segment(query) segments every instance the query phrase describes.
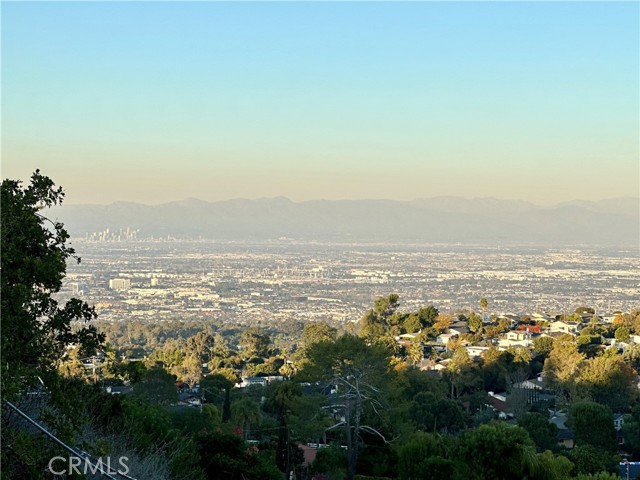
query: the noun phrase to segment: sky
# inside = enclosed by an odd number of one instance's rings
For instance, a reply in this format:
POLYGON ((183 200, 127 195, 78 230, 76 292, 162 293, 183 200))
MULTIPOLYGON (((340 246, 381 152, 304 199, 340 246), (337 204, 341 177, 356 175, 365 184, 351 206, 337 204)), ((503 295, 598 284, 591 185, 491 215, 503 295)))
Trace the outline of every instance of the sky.
POLYGON ((2 178, 27 179, 37 167, 67 191, 67 203, 106 203, 129 200, 153 205, 188 198, 215 200, 285 196, 293 200, 381 198, 403 200, 444 195, 525 199, 543 205, 579 198, 594 199, 640 195, 639 143, 639 4, 635 2, 372 2, 2 2, 2 178))

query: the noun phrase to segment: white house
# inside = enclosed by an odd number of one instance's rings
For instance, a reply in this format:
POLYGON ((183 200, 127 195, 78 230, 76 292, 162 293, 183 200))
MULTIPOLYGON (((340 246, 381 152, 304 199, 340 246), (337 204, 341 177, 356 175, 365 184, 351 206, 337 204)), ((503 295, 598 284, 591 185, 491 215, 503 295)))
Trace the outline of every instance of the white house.
POLYGON ((580 328, 581 324, 575 322, 555 321, 550 324, 550 333, 563 333, 576 335, 580 328))
POLYGON ((532 346, 532 340, 528 339, 524 340, 511 340, 506 338, 502 338, 498 340, 498 345, 500 349, 506 349, 510 347, 520 347, 527 348, 532 346))
POLYGON ((522 382, 517 383, 513 385, 514 388, 518 388, 532 390, 544 390, 544 380, 542 376, 540 376, 535 379, 529 379, 522 382))
POLYGON ((510 331, 506 333, 506 339, 511 340, 517 341, 521 341, 531 339, 531 333, 524 331, 510 331))
POLYGON ((447 333, 443 334, 441 334, 437 336, 436 341, 446 346, 450 342, 451 338, 457 336, 457 334, 447 333))
POLYGON ((489 347, 475 346, 466 346, 465 348, 470 358, 479 358, 485 351, 489 350, 489 347))

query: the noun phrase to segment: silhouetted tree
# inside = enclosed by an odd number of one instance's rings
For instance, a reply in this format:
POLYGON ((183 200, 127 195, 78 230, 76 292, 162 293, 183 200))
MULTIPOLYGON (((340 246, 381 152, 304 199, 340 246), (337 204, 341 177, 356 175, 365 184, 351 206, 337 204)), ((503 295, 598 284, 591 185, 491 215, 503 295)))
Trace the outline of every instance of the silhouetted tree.
POLYGON ((76 297, 60 305, 54 295, 60 290, 66 271, 66 262, 70 259, 81 260, 67 243, 69 236, 62 223, 50 221, 41 213, 44 209, 63 203, 64 191, 56 187, 53 181, 36 170, 28 186, 24 187, 20 181, 4 179, 1 186, 1 318, 0 379, 4 399, 14 399, 19 393, 36 384, 39 377, 51 386, 51 382, 55 381, 55 369, 67 346, 74 344, 80 346, 79 355, 91 355, 104 340, 104 336, 92 325, 73 330, 71 325, 73 321, 88 322, 96 318, 95 309, 76 297))

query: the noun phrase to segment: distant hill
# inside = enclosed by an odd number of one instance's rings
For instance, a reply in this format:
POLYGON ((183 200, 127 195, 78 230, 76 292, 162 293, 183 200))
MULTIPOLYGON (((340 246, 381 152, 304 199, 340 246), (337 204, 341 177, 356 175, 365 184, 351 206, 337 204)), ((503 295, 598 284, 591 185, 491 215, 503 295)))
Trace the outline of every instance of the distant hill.
POLYGON ((109 205, 65 205, 54 210, 54 216, 65 223, 72 236, 81 236, 109 228, 113 230, 129 227, 140 229, 140 236, 171 236, 188 238, 199 237, 223 240, 264 240, 284 237, 303 240, 335 241, 504 243, 577 244, 637 246, 640 238, 640 201, 636 198, 619 198, 596 201, 580 201, 566 202, 551 208, 538 206, 528 202, 485 198, 436 197, 404 202, 388 200, 319 200, 295 202, 283 197, 250 200, 242 199, 214 202, 191 199, 154 206, 119 201, 109 205))

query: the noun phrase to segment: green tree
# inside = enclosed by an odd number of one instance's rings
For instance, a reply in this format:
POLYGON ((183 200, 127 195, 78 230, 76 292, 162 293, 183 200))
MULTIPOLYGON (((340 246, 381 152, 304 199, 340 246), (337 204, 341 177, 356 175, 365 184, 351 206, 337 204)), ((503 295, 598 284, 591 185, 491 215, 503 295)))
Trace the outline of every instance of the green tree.
POLYGON ((335 341, 337 334, 337 329, 328 325, 324 322, 311 322, 313 323, 306 324, 304 328, 301 340, 301 347, 303 350, 307 350, 314 344, 325 341, 335 341))
POLYGON ((611 410, 607 407, 594 402, 584 401, 572 404, 568 413, 568 424, 573 432, 576 445, 591 445, 595 448, 606 451, 613 452, 617 451, 616 435, 613 422, 613 416, 611 410))
POLYGON ((483 319, 486 319, 486 311, 488 307, 488 301, 487 299, 483 297, 480 301, 480 306, 483 312, 483 319))
POLYGON ((128 381, 133 384, 140 382, 145 373, 147 368, 144 362, 140 361, 126 361, 121 364, 119 370, 120 374, 123 380, 128 381))
POLYGON ((501 392, 506 390, 507 386, 508 369, 507 368, 509 354, 505 351, 501 351, 493 345, 482 354, 482 372, 484 383, 484 388, 486 391, 501 392))
POLYGON ((415 338, 407 349, 407 358, 414 366, 419 364, 423 360, 424 356, 424 349, 421 341, 417 338, 415 338))
POLYGON ((579 352, 576 344, 572 337, 568 336, 563 336, 556 340, 550 353, 544 365, 544 370, 548 384, 564 401, 571 401, 575 393, 576 386, 575 381, 585 361, 585 356, 579 352))
POLYGON ((396 345, 390 330, 393 316, 396 312, 399 305, 399 296, 395 293, 390 295, 376 299, 374 303, 374 307, 365 314, 361 319, 359 323, 359 336, 365 339, 368 343, 387 344, 391 346, 396 345))
POLYGON ((243 331, 240 337, 240 345, 242 349, 242 354, 243 358, 248 359, 254 357, 264 358, 269 356, 269 351, 271 344, 271 340, 268 334, 258 327, 251 327, 244 331, 243 331))
POLYGON ((133 390, 134 395, 141 397, 150 402, 165 405, 176 403, 178 399, 177 389, 175 385, 175 378, 170 374, 159 364, 148 369, 141 378, 140 382, 134 385, 133 390))
POLYGON ((616 474, 607 472, 600 472, 593 474, 581 474, 576 477, 575 476, 576 480, 620 480, 620 476, 616 474))
POLYGON ((433 328, 435 335, 433 335, 434 339, 438 334, 444 333, 450 326, 453 322, 453 317, 449 314, 439 314, 435 320, 434 325, 433 323, 433 328))
POLYGON ((288 379, 292 377, 297 371, 293 364, 289 362, 285 362, 279 369, 278 372, 279 374, 288 379))
POLYGON ((626 325, 625 327, 624 325, 617 328, 614 335, 616 340, 620 342, 628 342, 630 338, 630 330, 626 325))
POLYGON ((456 398, 465 393, 471 393, 481 387, 482 381, 482 377, 479 368, 469 356, 467 350, 463 347, 458 347, 455 351, 446 371, 446 378, 449 380, 451 389, 451 397, 456 398))
POLYGON ((439 314, 438 309, 432 305, 421 308, 417 313, 421 324, 423 328, 433 326, 439 314))
POLYGON ((172 426, 179 429, 184 435, 192 435, 204 431, 210 431, 214 430, 220 426, 219 415, 215 406, 207 404, 203 407, 202 412, 197 409, 189 408, 170 409, 168 412, 172 422, 172 426))
POLYGON ((347 476, 350 480, 354 477, 359 454, 359 440, 365 433, 386 439, 381 431, 370 424, 364 423, 368 420, 375 421, 376 427, 381 419, 378 414, 391 406, 388 400, 390 393, 398 389, 389 359, 389 350, 376 344, 368 345, 365 339, 345 334, 334 342, 323 342, 313 345, 309 353, 309 363, 301 373, 301 379, 308 379, 312 381, 324 381, 336 389, 341 420, 334 427, 343 429, 348 461, 347 476))
POLYGON ((265 404, 265 408, 275 414, 279 425, 278 434, 278 442, 276 450, 276 463, 279 469, 288 477, 294 465, 294 449, 290 438, 289 417, 296 398, 302 396, 302 390, 299 384, 291 381, 277 382, 269 385, 265 404))
POLYGON ((446 448, 439 436, 432 434, 419 432, 398 448, 398 458, 399 476, 401 480, 421 480, 429 478, 451 478, 454 472, 453 463, 449 460, 444 458, 446 455, 446 448))
POLYGON ((256 365, 254 371, 254 376, 267 376, 278 375, 281 367, 284 365, 284 359, 277 357, 271 357, 262 363, 256 365))
MULTIPOLYGON (((623 358, 626 363, 637 371, 640 371, 640 344, 633 344, 624 350, 623 358)), ((637 333, 640 334, 640 329, 637 333)))
POLYGON ((385 297, 381 297, 375 300, 373 310, 376 316, 381 317, 379 318, 387 319, 393 315, 397 311, 399 304, 399 294, 391 294, 385 297))
POLYGON ((430 432, 457 433, 470 425, 471 420, 469 416, 458 402, 449 399, 434 392, 425 391, 419 393, 413 397, 410 410, 410 417, 418 427, 425 431, 430 432))
POLYGON ((86 380, 90 378, 88 373, 84 367, 80 352, 80 347, 69 347, 61 360, 60 366, 58 367, 59 373, 66 377, 84 379, 86 380))
POLYGON ((234 372, 229 369, 221 369, 202 378, 200 382, 200 388, 203 393, 203 397, 206 399, 213 397, 215 399, 217 395, 223 394, 223 405, 222 422, 227 423, 231 418, 231 391, 238 379, 234 372))
POLYGON ((531 477, 532 480, 566 480, 570 478, 570 474, 574 467, 573 463, 566 457, 562 455, 554 455, 552 451, 547 450, 537 456, 538 463, 538 467, 531 477))
POLYGON ((67 245, 69 236, 62 223, 49 221, 41 212, 45 209, 62 203, 65 192, 37 170, 32 176, 29 186, 23 187, 21 181, 3 180, 1 187, 1 318, 0 383, 4 399, 13 399, 21 392, 37 383, 39 377, 51 386, 56 377, 56 368, 68 345, 79 345, 81 355, 90 355, 104 342, 104 336, 92 325, 72 329, 72 322, 86 323, 96 319, 95 309, 79 299, 73 298, 61 306, 54 297, 61 287, 66 271, 66 261, 72 259, 81 260, 75 254, 75 250, 67 245))
POLYGON ((176 369, 179 379, 183 381, 193 388, 200 379, 202 375, 202 368, 199 356, 194 353, 192 353, 184 359, 180 366, 176 369))
POLYGON ((615 472, 617 464, 616 458, 610 452, 604 451, 589 444, 582 444, 575 447, 571 452, 571 460, 575 466, 575 473, 584 475, 593 474, 598 474, 601 472, 615 472))
POLYGON ((553 348, 554 343, 554 339, 552 337, 544 336, 534 338, 532 344, 534 351, 546 357, 550 354, 553 348))
POLYGON ((420 331, 423 327, 422 323, 417 313, 410 313, 402 323, 402 329, 407 333, 414 333, 420 331))
POLYGON ((220 359, 225 359, 232 353, 224 337, 217 333, 214 336, 214 340, 213 357, 216 357, 220 359))
POLYGON ((640 460, 640 404, 636 404, 633 408, 631 414, 626 415, 624 416, 623 431, 625 442, 625 447, 631 454, 634 461, 640 460))
POLYGON ((259 425, 262 421, 262 412, 259 404, 249 398, 242 398, 233 403, 231 407, 232 416, 242 428, 243 432, 243 436, 246 441, 249 438, 251 425, 259 425))
POLYGON ((294 356, 294 361, 300 369, 307 360, 308 352, 312 345, 325 341, 332 341, 336 339, 337 333, 337 329, 323 322, 313 322, 305 325, 302 335, 299 347, 294 356))
POLYGON ((175 371, 182 363, 184 359, 184 355, 179 341, 175 339, 169 339, 161 346, 163 347, 154 350, 148 363, 152 366, 157 362, 161 362, 164 368, 171 372, 175 371))
POLYGON ((589 359, 585 362, 576 380, 578 397, 588 399, 607 406, 614 411, 626 411, 631 403, 637 399, 637 373, 618 356, 615 349, 609 349, 609 353, 589 359))
POLYGON ((361 337, 367 340, 368 343, 375 343, 388 334, 388 325, 375 314, 373 310, 369 310, 360 320, 358 324, 359 329, 358 332, 361 337))
POLYGON ((448 390, 446 384, 439 379, 426 372, 414 367, 410 367, 402 372, 402 381, 405 385, 405 393, 407 398, 410 399, 414 398, 418 393, 433 393, 438 398, 447 398, 448 390))
POLYGON ((473 312, 469 315, 468 321, 469 329, 474 333, 479 332, 482 327, 483 323, 481 317, 473 312))
POLYGON ((197 438, 198 448, 200 456, 200 465, 205 472, 207 480, 216 480, 220 479, 231 480, 282 480, 281 475, 272 463, 255 448, 248 448, 244 440, 232 434, 221 432, 208 432, 200 434, 197 438))
MULTIPOLYGON (((404 401, 398 402, 402 408, 403 415, 408 416, 413 423, 413 427, 428 432, 457 433, 469 426, 471 421, 470 417, 459 401, 449 399, 447 384, 425 372, 413 367, 409 367, 402 373, 401 380, 404 386, 404 401), (406 407, 402 406, 406 402, 406 407)), ((480 403, 486 403, 485 399, 480 403)))
POLYGON ((210 327, 197 333, 191 337, 187 338, 184 349, 187 357, 192 355, 196 356, 200 364, 209 362, 214 355, 215 345, 215 338, 212 331, 211 331, 210 327))
POLYGON ((527 432, 522 428, 502 423, 493 422, 465 432, 460 439, 458 450, 458 459, 467 466, 467 478, 478 479, 511 480, 515 478, 523 478, 536 470, 538 462, 535 452, 535 447, 527 432))
POLYGON ((315 473, 320 473, 327 476, 332 480, 342 480, 346 477, 347 456, 346 452, 338 443, 333 443, 325 448, 320 449, 317 453, 316 457, 312 465, 312 471, 315 473))
POLYGON ((538 413, 526 413, 518 420, 518 425, 526 430, 531 438, 534 442, 539 452, 543 452, 547 450, 553 451, 557 449, 557 443, 558 427, 554 424, 549 422, 546 416, 538 413))
POLYGON ((507 358, 508 359, 507 366, 510 371, 523 370, 528 372, 529 368, 529 364, 531 361, 531 352, 527 348, 519 347, 509 347, 506 351, 508 355, 507 358))

